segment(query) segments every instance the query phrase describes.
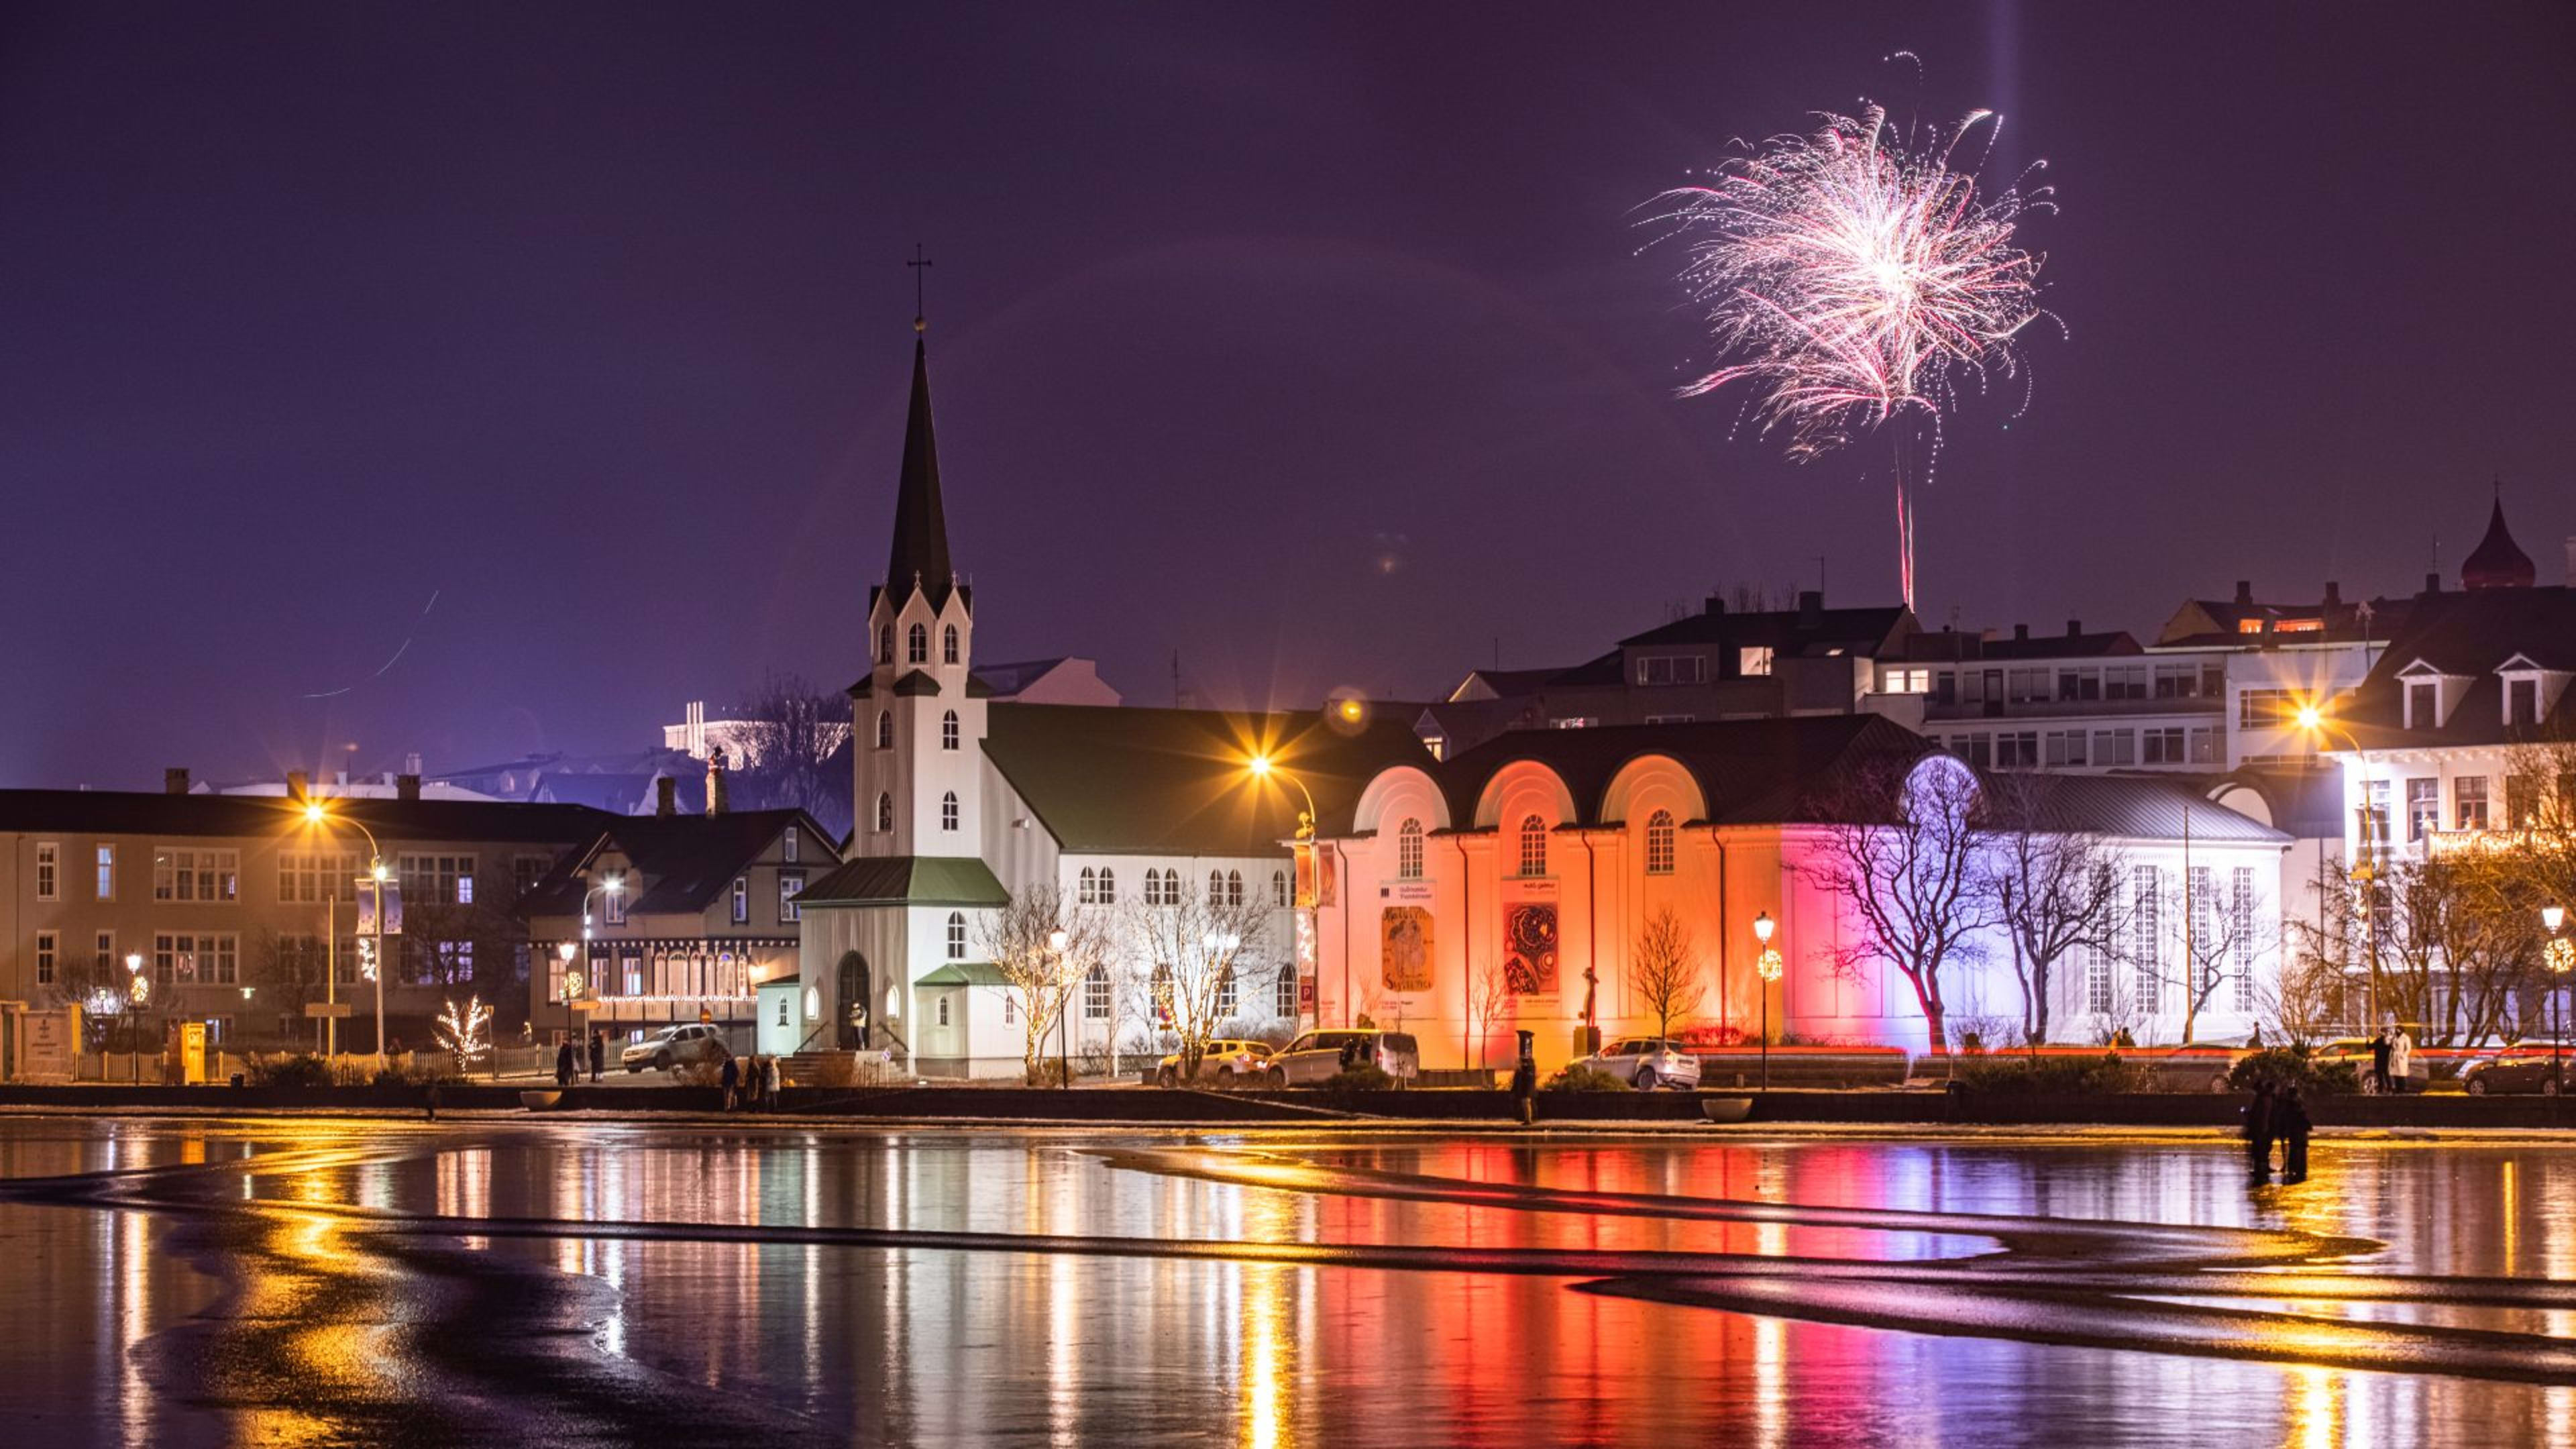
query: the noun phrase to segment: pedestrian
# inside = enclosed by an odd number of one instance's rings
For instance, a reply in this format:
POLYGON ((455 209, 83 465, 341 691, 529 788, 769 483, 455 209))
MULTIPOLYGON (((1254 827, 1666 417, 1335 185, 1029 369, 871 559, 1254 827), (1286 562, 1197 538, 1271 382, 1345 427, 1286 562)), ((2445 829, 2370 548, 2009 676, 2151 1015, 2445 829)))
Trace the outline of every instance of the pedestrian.
POLYGON ((723 1110, 730 1112, 735 1109, 737 1086, 739 1079, 740 1066, 737 1058, 727 1054, 720 1070, 723 1110))
POLYGON ((568 1088, 577 1072, 574 1048, 571 1039, 569 1034, 560 1040, 556 1056, 555 1073, 559 1089, 568 1088))
POLYGON ((600 1080, 604 1064, 605 1050, 604 1035, 595 1027, 588 1037, 588 1065, 591 1084, 597 1084, 600 1080))
POLYGON ((2411 1061, 2414 1045, 2411 1037, 2400 1024, 2391 1027, 2386 1089, 2393 1093, 2403 1093, 2411 1082, 2411 1061))
POLYGON ((2242 1131, 2250 1180, 2257 1185, 2269 1183, 2271 1179, 2270 1159, 2277 1128, 2275 1087, 2267 1081, 2257 1084, 2251 1103, 2245 1108, 2242 1131))
POLYGON ((763 1092, 762 1059, 755 1054, 745 1059, 744 1079, 745 1083, 745 1098, 747 1107, 756 1111, 762 1104, 763 1092))
POLYGON ((2287 1185, 2302 1182, 2307 1178, 2307 1150, 2312 1124, 2306 1112, 2298 1089, 2293 1085, 2286 1089, 2276 1110, 2274 1128, 2283 1143, 2282 1182, 2287 1185))
POLYGON ((1512 1078, 1512 1090, 1520 1120, 1524 1126, 1533 1125, 1537 1071, 1534 1056, 1534 1032, 1520 1031, 1518 1035, 1518 1055, 1512 1078))
POLYGON ((779 1063, 774 1055, 763 1060, 763 1096, 768 1111, 775 1113, 778 1109, 778 1096, 781 1085, 781 1075, 779 1063))
POLYGON ((2374 1091, 2384 1094, 2390 1091, 2390 1072, 2393 1050, 2389 1029, 2384 1026, 2371 1041, 2371 1082, 2374 1091))

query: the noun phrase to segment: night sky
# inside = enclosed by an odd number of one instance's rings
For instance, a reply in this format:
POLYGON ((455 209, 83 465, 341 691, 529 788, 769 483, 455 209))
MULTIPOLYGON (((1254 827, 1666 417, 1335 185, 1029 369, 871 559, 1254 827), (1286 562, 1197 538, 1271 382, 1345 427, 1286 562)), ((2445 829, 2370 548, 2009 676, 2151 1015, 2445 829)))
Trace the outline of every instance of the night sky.
POLYGON ((725 699, 776 668, 837 688, 863 670, 866 590, 883 568, 911 338, 913 243, 930 248, 930 348, 953 544, 977 588, 981 659, 1089 653, 1135 703, 1169 703, 1172 654, 1201 702, 1301 704, 1338 685, 1423 697, 1475 665, 1575 662, 1722 585, 1815 586, 1842 603, 1893 600, 1892 522, 1877 447, 1798 465, 1733 427, 1734 403, 1673 397, 1704 356, 1664 251, 1638 256, 1634 206, 1752 137, 1872 94, 1937 120, 1979 105, 2007 113, 1996 175, 2044 155, 2064 212, 2030 226, 2069 338, 2034 337, 2035 403, 1963 411, 1920 519, 1923 614, 1933 625, 2154 628, 2192 593, 2409 591, 2475 542, 2493 476, 2546 583, 2559 581, 2576 469, 2576 187, 2568 158, 2576 16, 2569 6, 1535 6, 1169 7, 377 5, 17 5, 0 15, 0 596, 1 784, 156 788, 164 764, 229 779, 327 759, 456 768, 533 750, 642 748, 689 698, 725 699), (1924 83, 1881 57, 1920 52, 1924 83))

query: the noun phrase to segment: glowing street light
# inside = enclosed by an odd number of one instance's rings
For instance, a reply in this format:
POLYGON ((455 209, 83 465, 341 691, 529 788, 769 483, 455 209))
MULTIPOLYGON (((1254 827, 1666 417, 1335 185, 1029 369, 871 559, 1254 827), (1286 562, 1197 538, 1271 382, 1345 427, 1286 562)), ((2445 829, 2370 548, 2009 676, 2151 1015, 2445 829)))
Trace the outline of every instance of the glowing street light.
POLYGON ((2375 863, 2390 833, 2389 824, 2374 812, 2370 796, 2370 755, 2352 734, 2313 701, 2299 705, 2292 718, 2302 732, 2315 736, 2336 735, 2355 752, 2361 766, 2360 799, 2355 808, 2359 844, 2347 876, 2362 891, 2369 969, 2366 1016, 2376 1016, 2380 962, 2375 863))
POLYGON ((2565 908, 2553 903, 2543 907, 2541 911, 2543 922, 2551 937, 2544 948, 2544 960, 2555 979, 2552 991, 2553 1020, 2552 1074, 2549 1091, 2554 1095, 2563 1095, 2564 992, 2569 971, 2576 968, 2576 942, 2571 942, 2560 933, 2565 920, 2565 908))
MULTIPOLYGON (((1309 904, 1312 940, 1319 954, 1321 938, 1320 909, 1323 879, 1316 830, 1318 814, 1311 792, 1297 776, 1281 767, 1265 752, 1253 753, 1246 761, 1246 770, 1257 781, 1266 781, 1275 775, 1296 787, 1307 808, 1299 816, 1294 837, 1297 849, 1303 850, 1313 884, 1309 904)), ((1320 979, 1316 983, 1314 1027, 1322 1027, 1320 979)), ((1349 994, 1346 983, 1345 1010, 1349 1010, 1349 994)), ((1320 954, 1316 965, 1320 976, 1320 954)), ((1344 701, 1354 706, 1357 701, 1344 701)))

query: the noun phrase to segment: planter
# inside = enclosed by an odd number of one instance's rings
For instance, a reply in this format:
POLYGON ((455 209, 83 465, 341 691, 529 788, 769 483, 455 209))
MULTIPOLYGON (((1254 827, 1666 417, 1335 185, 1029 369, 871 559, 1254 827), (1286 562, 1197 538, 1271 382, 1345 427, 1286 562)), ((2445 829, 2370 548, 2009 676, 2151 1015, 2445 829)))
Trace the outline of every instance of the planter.
POLYGON ((1747 1121, 1751 1114, 1753 1099, 1749 1097, 1725 1096, 1702 1097, 1700 1104, 1703 1117, 1711 1123, 1734 1124, 1747 1121))
POLYGON ((561 1090, 522 1090, 517 1093, 521 1105, 531 1111, 541 1111, 555 1108, 561 1104, 564 1094, 561 1090))

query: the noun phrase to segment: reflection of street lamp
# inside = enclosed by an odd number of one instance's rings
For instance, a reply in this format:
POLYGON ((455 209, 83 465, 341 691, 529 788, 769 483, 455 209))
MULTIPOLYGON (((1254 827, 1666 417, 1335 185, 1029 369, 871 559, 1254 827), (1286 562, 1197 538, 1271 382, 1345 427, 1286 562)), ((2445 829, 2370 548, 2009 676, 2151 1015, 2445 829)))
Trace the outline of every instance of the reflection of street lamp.
POLYGON ((1757 914, 1753 929, 1760 947, 1756 963, 1757 974, 1762 982, 1761 1076, 1763 1091, 1768 1089, 1768 1021, 1771 986, 1782 976, 1783 962, 1780 953, 1769 945, 1777 924, 1764 911, 1757 914))
POLYGON ((2541 913, 2544 924, 2550 934, 2544 953, 2545 962, 2556 979, 2552 989, 2553 1023, 2553 1040, 2551 1090, 2554 1095, 2563 1093, 2564 990, 2568 972, 2576 966, 2576 945, 2560 934, 2565 918, 2564 908, 2554 903, 2543 907, 2541 913))
MULTIPOLYGON (((1296 786, 1306 805, 1305 811, 1300 814, 1294 838, 1306 853, 1312 884, 1310 904, 1311 941, 1315 950, 1318 969, 1316 985, 1314 1026, 1319 1030, 1322 1025, 1320 974, 1321 923, 1320 919, 1323 879, 1316 830, 1318 814, 1311 792, 1296 775, 1282 768, 1265 753, 1256 753, 1247 760, 1247 770, 1257 780, 1265 780, 1275 775, 1296 786)), ((1350 1008, 1349 992, 1346 981, 1345 1000, 1346 1022, 1350 1008)))
MULTIPOLYGON (((2368 965, 2366 1017, 2375 1018, 2378 1008, 2376 992, 2380 973, 2376 869, 2383 842, 2393 836, 2393 822, 2379 819, 2370 805, 2370 755, 2345 726, 2336 723, 2313 702, 2299 706, 2293 719, 2300 730, 2316 736, 2331 731, 2355 752, 2361 767, 2360 800, 2356 808, 2359 848, 2347 876, 2359 889, 2364 907, 2368 965)), ((2388 809, 2395 810, 2393 798, 2388 809)))

